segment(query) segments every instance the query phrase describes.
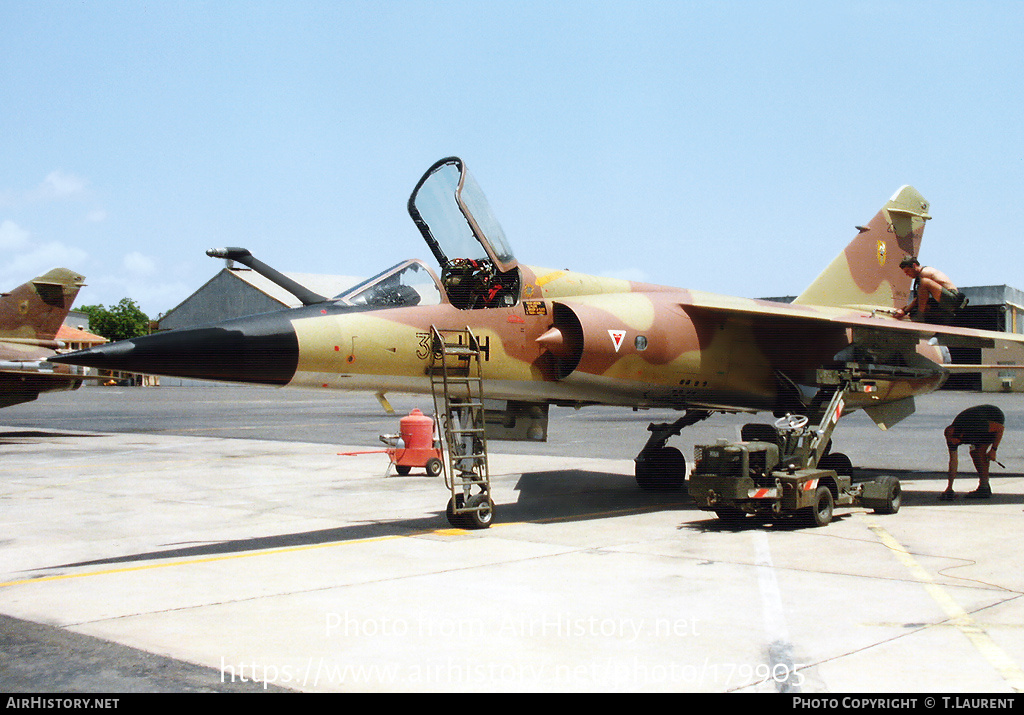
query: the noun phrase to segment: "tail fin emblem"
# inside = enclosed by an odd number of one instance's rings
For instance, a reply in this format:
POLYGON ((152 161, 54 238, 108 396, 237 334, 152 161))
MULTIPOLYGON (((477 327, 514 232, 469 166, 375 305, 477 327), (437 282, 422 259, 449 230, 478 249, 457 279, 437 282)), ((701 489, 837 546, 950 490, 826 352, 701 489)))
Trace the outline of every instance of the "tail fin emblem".
POLYGON ((886 261, 886 244, 884 240, 877 240, 877 255, 880 266, 884 266, 886 261))

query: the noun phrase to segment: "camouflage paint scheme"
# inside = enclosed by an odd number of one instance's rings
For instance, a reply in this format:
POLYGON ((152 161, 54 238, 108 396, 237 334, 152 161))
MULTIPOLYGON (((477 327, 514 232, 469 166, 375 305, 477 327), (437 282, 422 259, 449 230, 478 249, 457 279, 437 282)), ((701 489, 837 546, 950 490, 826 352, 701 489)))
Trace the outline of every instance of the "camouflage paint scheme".
POLYGON ((42 392, 75 389, 81 385, 81 378, 76 378, 68 367, 61 365, 56 366, 43 362, 64 346, 55 338, 83 284, 83 277, 65 268, 56 268, 0 296, 0 408, 33 400, 42 392))
POLYGON ((430 274, 441 296, 437 305, 409 304, 398 307, 360 306, 338 299, 194 329, 177 330, 62 356, 57 361, 110 369, 319 389, 430 393, 430 326, 446 329, 472 328, 484 353, 485 392, 488 398, 566 405, 598 404, 694 410, 796 412, 816 388, 816 370, 853 362, 867 367, 874 390, 850 396, 847 409, 865 408, 884 429, 913 411, 912 397, 937 389, 946 378, 941 349, 927 340, 963 345, 990 345, 997 341, 1024 342, 1024 336, 895 320, 893 310, 907 302, 912 282, 898 266, 904 255, 918 255, 929 205, 913 187, 902 187, 843 251, 792 304, 733 297, 526 266, 515 261, 480 194, 471 200, 460 193, 468 175, 458 157, 438 161, 422 178, 409 202, 410 212, 444 271, 430 274), (456 258, 473 259, 488 268, 499 290, 487 307, 460 308, 448 297, 456 258), (457 205, 464 219, 457 231, 471 230, 479 255, 450 254, 438 236, 446 228, 419 215, 426 184, 433 194, 457 205), (455 194, 427 180, 447 171, 455 194))

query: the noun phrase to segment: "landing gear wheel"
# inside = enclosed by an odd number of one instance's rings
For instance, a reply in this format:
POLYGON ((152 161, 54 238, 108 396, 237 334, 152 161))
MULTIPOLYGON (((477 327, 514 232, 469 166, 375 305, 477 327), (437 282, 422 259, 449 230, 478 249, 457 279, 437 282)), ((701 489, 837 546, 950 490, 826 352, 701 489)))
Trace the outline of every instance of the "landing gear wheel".
POLYGON ((829 453, 822 457, 816 466, 820 469, 829 469, 835 471, 839 476, 853 477, 853 469, 852 462, 848 456, 842 453, 829 453))
POLYGON ((429 458, 425 465, 425 469, 428 476, 436 476, 440 474, 443 466, 441 461, 436 458, 429 458))
POLYGON ((680 450, 674 447, 669 446, 641 451, 635 460, 635 479, 640 488, 646 491, 675 491, 680 489, 685 485, 686 475, 686 461, 680 450))
POLYGON ((899 481, 896 477, 890 476, 879 477, 879 481, 885 485, 886 491, 885 503, 874 508, 874 512, 881 514, 894 514, 898 512, 901 505, 901 486, 899 481))
POLYGON ((819 527, 824 526, 830 523, 832 519, 834 507, 834 499, 831 490, 826 486, 819 486, 816 491, 814 501, 814 505, 806 508, 806 516, 810 525, 819 527))

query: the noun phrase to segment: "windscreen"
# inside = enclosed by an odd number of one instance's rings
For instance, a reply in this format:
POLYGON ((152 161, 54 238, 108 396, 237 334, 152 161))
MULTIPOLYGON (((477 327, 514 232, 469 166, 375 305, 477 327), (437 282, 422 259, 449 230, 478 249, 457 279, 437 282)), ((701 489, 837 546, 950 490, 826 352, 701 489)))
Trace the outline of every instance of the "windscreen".
POLYGON ((438 305, 441 301, 440 289, 433 275, 427 267, 419 261, 413 260, 396 265, 340 294, 334 299, 352 305, 383 308, 422 305, 438 305))

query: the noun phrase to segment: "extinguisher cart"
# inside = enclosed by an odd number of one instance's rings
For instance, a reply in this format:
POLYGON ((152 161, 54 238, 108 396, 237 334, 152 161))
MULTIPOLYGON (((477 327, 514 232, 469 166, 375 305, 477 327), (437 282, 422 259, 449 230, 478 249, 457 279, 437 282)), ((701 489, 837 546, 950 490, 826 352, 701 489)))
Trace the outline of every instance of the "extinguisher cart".
POLYGON ((439 440, 435 439, 435 420, 425 416, 419 408, 411 410, 410 414, 400 420, 400 430, 398 435, 381 435, 381 441, 388 445, 386 452, 399 475, 408 475, 413 467, 424 469, 429 476, 438 476, 443 468, 443 454, 439 440))

